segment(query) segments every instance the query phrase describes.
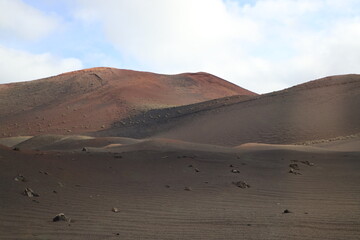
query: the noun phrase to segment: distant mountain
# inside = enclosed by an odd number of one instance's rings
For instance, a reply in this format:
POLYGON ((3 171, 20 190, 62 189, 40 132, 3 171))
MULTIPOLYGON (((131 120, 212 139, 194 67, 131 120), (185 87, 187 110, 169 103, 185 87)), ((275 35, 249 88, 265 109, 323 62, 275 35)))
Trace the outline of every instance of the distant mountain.
POLYGON ((93 68, 63 74, 56 76, 34 81, 6 84, 0 85, 0 136, 31 135, 36 135, 48 133, 65 134, 84 133, 108 128, 114 122, 146 110, 185 105, 233 95, 244 95, 255 96, 256 94, 208 73, 186 73, 174 75, 167 75, 110 68, 93 68))
POLYGON ((280 91, 258 96, 236 96, 180 107, 148 111, 146 114, 139 115, 125 121, 115 122, 112 129, 98 132, 97 135, 134 137, 138 138, 149 137, 160 137, 178 139, 193 142, 235 146, 246 142, 275 143, 295 143, 313 140, 326 139, 360 133, 360 75, 343 75, 323 78, 280 91))

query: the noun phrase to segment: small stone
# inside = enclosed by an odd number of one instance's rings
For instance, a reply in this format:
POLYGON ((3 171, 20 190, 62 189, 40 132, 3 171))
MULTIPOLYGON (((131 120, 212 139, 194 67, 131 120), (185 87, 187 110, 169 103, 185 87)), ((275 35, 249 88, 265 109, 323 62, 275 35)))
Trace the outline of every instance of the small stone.
POLYGON ((290 210, 286 209, 282 212, 285 214, 290 213, 292 213, 290 210))
POLYGON ((193 165, 191 164, 189 165, 187 166, 189 167, 193 167, 193 165))
POLYGON ((229 167, 234 167, 234 165, 232 164, 230 164, 229 167))
POLYGON ((112 210, 114 213, 118 213, 119 211, 119 209, 115 207, 113 207, 112 210))
POLYGON ((310 162, 306 160, 307 161, 301 161, 301 163, 302 163, 309 166, 314 166, 314 163, 310 162))
POLYGON ((250 188, 250 185, 243 181, 240 181, 236 182, 232 182, 232 184, 236 185, 238 187, 243 189, 248 188, 250 188))
POLYGON ((293 163, 289 165, 289 167, 295 170, 300 170, 299 166, 297 165, 299 164, 293 163))
POLYGON ((18 147, 14 147, 13 150, 16 151, 20 151, 20 148, 18 147))
POLYGON ((301 175, 301 173, 300 172, 296 172, 293 168, 290 168, 289 173, 291 173, 297 175, 301 175))
POLYGON ((165 185, 166 188, 170 188, 170 185, 165 185))
POLYGON ((20 174, 13 179, 16 181, 20 181, 18 182, 22 181, 20 182, 26 182, 27 181, 23 175, 20 174))
POLYGON ((240 173, 240 171, 236 169, 232 169, 231 172, 234 173, 240 173))
POLYGON ((58 192, 56 190, 52 190, 54 191, 52 192, 56 194, 58 192))
POLYGON ((83 152, 87 152, 89 150, 85 147, 83 147, 82 150, 83 152))
POLYGON ((196 168, 195 169, 194 168, 195 172, 200 172, 200 170, 196 168))
POLYGON ((23 195, 27 196, 31 198, 32 197, 39 197, 39 194, 35 193, 31 188, 25 188, 24 193, 23 191, 23 195))
POLYGON ((184 190, 187 191, 192 191, 192 188, 190 187, 185 187, 184 190))
POLYGON ((71 219, 67 218, 64 213, 60 213, 58 214, 53 218, 53 222, 57 222, 62 221, 70 222, 71 219))

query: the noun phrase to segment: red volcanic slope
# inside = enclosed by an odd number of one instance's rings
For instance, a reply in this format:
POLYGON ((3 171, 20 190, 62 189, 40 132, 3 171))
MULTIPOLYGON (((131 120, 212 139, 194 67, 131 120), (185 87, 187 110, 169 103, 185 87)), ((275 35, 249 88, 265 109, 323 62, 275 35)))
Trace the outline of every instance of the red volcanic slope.
POLYGON ((70 134, 99 130, 107 127, 113 122, 129 116, 143 110, 184 105, 232 95, 256 95, 255 93, 248 91, 213 75, 206 73, 186 73, 175 75, 166 75, 109 68, 93 68, 63 74, 56 76, 34 81, 0 85, 0 134, 4 136, 25 135, 35 135, 47 133, 70 134))

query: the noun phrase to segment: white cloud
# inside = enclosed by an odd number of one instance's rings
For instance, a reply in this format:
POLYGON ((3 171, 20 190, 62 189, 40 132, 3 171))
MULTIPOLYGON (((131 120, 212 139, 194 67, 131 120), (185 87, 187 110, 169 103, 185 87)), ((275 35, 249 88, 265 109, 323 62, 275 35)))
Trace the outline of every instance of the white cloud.
POLYGON ((105 5, 102 0, 78 0, 81 7, 76 16, 86 22, 98 21, 102 23, 108 39, 121 53, 137 60, 148 70, 171 73, 187 71, 207 71, 255 91, 266 92, 283 88, 318 77, 334 74, 360 71, 359 57, 360 53, 359 44, 360 40, 357 19, 349 19, 345 24, 340 16, 333 18, 326 15, 336 12, 340 15, 354 14, 354 0, 337 1, 331 0, 261 0, 251 4, 240 5, 234 0, 223 1, 217 0, 162 0, 146 1, 142 0, 124 1, 108 0, 105 5))
MULTIPOLYGON (((256 89, 260 92, 265 92, 273 90, 277 90, 314 79, 332 75, 354 73, 360 73, 360 19, 359 4, 352 0, 337 1, 333 0, 294 1, 284 0, 266 0, 257 2, 254 6, 246 5, 238 9, 239 13, 255 19, 265 37, 263 42, 257 46, 263 50, 274 49, 275 53, 269 54, 257 54, 263 63, 260 71, 254 72, 247 78, 252 80, 247 83, 250 89, 256 89), (285 54, 285 57, 276 58, 276 52, 280 55, 285 54), (260 83, 261 87, 257 87, 260 83)), ((243 72, 233 72, 237 76, 244 77, 243 72)), ((231 80, 230 71, 224 74, 231 80)), ((249 59, 254 58, 250 54, 249 59)))
POLYGON ((47 50, 40 54, 36 54, 26 51, 5 47, 4 42, 14 41, 13 45, 20 41, 29 42, 40 40, 50 34, 59 27, 61 20, 55 16, 46 14, 19 0, 0 0, 0 83, 4 83, 29 80, 37 79, 54 75, 73 70, 80 69, 83 67, 82 63, 79 59, 73 58, 60 58, 53 55, 47 50))
MULTIPOLYGON (((218 74, 214 69, 221 69, 221 67, 234 66, 234 59, 241 65, 247 57, 247 47, 261 40, 262 36, 254 20, 234 14, 221 0, 184 0, 180 1, 172 0, 165 0, 143 1, 139 0, 127 1, 108 0, 104 5, 102 1, 94 0, 89 1, 78 1, 82 4, 76 16, 86 22, 99 21, 103 23, 104 29, 109 40, 121 53, 135 59, 148 70, 159 72, 172 73, 187 71, 206 71, 218 74)), ((234 68, 244 67, 239 65, 234 68)))
POLYGON ((106 33, 110 41, 122 52, 129 55, 134 56, 144 62, 159 67, 169 64, 169 68, 176 64, 186 65, 190 67, 196 62, 200 62, 207 57, 210 48, 212 52, 218 52, 218 54, 211 54, 215 57, 221 55, 222 49, 221 44, 225 44, 232 45, 239 41, 253 41, 260 37, 255 25, 250 20, 238 18, 229 14, 224 4, 219 0, 200 0, 196 1, 190 0, 177 1, 173 0, 163 1, 164 0, 144 1, 139 0, 127 1, 108 1, 104 5, 102 1, 91 0, 89 1, 83 1, 84 7, 78 14, 79 17, 86 20, 93 19, 103 21, 106 33), (193 53, 189 57, 189 52, 193 53))
POLYGON ((299 36, 297 44, 298 53, 288 64, 294 74, 298 74, 304 77, 312 75, 316 78, 322 77, 328 75, 355 73, 360 73, 360 17, 343 21, 340 21, 328 31, 319 32, 318 34, 299 36))
POLYGON ((0 0, 0 38, 18 38, 22 40, 36 40, 41 38, 45 36, 55 29, 59 26, 59 19, 55 16, 47 15, 40 11, 26 4, 19 0, 0 0))
POLYGON ((19 81, 32 80, 47 77, 69 71, 76 70, 83 68, 81 61, 75 58, 64 58, 66 59, 57 58, 49 53, 39 54, 33 54, 28 52, 11 49, 6 48, 0 45, 0 83, 5 83, 19 81))
MULTIPOLYGON (((265 0, 251 1, 251 4, 239 4, 243 1, 229 0, 120 0, 78 0, 77 8, 73 10, 77 26, 96 27, 101 26, 107 40, 121 55, 121 61, 108 58, 100 52, 94 53, 90 48, 85 56, 90 58, 103 59, 105 63, 111 62, 116 66, 120 61, 123 68, 132 68, 132 66, 142 66, 138 69, 163 73, 176 73, 190 71, 206 71, 224 78, 241 86, 260 93, 281 89, 299 83, 328 75, 348 73, 360 73, 360 35, 359 31, 360 5, 357 0, 265 0)), ((45 31, 33 35, 20 28, 18 35, 22 34, 29 39, 36 39, 51 31, 53 24, 40 28, 45 31)), ((31 16, 41 16, 47 19, 50 17, 36 10, 31 16)), ((12 2, 22 5, 18 0, 10 1, 0 0, 7 3, 12 2)), ((25 29, 32 29, 27 23, 25 29)), ((56 25, 56 19, 50 18, 56 25)))

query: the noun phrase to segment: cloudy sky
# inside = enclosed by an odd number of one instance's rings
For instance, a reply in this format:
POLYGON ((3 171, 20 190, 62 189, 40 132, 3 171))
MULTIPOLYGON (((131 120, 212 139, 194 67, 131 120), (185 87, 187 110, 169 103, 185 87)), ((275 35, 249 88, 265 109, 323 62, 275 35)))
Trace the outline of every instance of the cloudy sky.
POLYGON ((259 93, 263 93, 281 89, 303 82, 330 75, 350 73, 360 73, 360 1, 356 0, 0 0, 0 83, 31 80, 79 69, 103 66, 171 74, 183 72, 209 72, 241 86, 259 93))

